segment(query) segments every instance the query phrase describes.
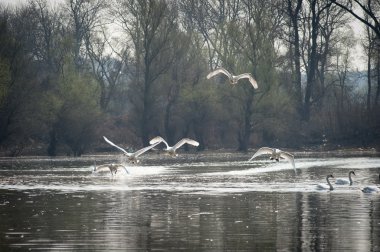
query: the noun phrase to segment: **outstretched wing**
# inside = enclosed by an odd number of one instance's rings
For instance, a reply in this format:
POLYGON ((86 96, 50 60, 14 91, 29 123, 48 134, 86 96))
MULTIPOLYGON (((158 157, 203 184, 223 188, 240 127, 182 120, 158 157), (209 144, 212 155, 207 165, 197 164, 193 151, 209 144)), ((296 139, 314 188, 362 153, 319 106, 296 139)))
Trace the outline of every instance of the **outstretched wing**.
POLYGON ((99 172, 106 171, 110 171, 109 164, 104 164, 106 165, 95 166, 93 172, 96 172, 94 173, 99 172))
POLYGON ((113 146, 122 151, 128 156, 131 154, 129 153, 124 149, 118 146, 112 142, 104 136, 103 135, 104 140, 112 146, 113 146))
POLYGON ((127 172, 125 173, 129 174, 129 172, 125 166, 121 164, 119 164, 118 163, 117 168, 122 168, 127 172))
POLYGON ((250 161, 254 159, 254 158, 260 155, 267 154, 271 154, 273 153, 273 149, 268 147, 263 147, 259 149, 251 158, 252 159, 247 160, 250 161))
POLYGON ((232 77, 231 73, 230 73, 225 69, 221 67, 219 68, 218 68, 215 70, 211 72, 207 75, 207 79, 209 79, 214 76, 218 74, 222 73, 228 77, 230 80, 232 77))
POLYGON ((247 78, 250 82, 254 88, 255 89, 259 88, 258 87, 258 85, 256 81, 250 73, 243 73, 245 74, 241 74, 237 76, 236 75, 237 80, 245 78, 247 78))
POLYGON ((199 146, 199 143, 196 141, 188 138, 184 138, 182 139, 173 146, 174 151, 175 150, 179 148, 183 145, 187 143, 188 144, 195 146, 199 146))
MULTIPOLYGON (((161 141, 157 141, 156 143, 152 144, 149 146, 143 148, 139 150, 132 154, 132 156, 137 157, 142 154, 149 150, 157 145, 161 143, 161 141)), ((152 138, 151 142, 153 140, 152 138)))
POLYGON ((166 148, 169 148, 169 146, 165 140, 160 136, 158 136, 154 137, 154 138, 150 140, 149 144, 152 144, 150 145, 157 143, 162 143, 160 142, 166 143, 164 144, 168 147, 166 148))
POLYGON ((294 159, 294 155, 290 154, 291 153, 281 151, 280 156, 282 158, 283 158, 291 163, 295 172, 296 172, 296 169, 294 159))

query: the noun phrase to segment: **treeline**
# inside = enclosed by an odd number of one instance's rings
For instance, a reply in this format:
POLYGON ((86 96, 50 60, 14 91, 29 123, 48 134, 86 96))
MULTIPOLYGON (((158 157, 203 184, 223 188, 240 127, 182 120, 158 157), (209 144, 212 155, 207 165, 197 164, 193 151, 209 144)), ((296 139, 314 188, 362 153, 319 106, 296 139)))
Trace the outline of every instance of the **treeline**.
POLYGON ((148 0, 67 0, 60 5, 50 6, 47 0, 31 0, 26 6, 10 7, 0 3, 0 144, 3 155, 18 155, 32 146, 38 154, 58 155, 67 154, 78 156, 87 152, 98 151, 107 146, 102 139, 103 134, 116 143, 136 148, 147 145, 152 136, 161 135, 171 144, 183 137, 190 137, 200 142, 199 149, 233 148, 243 151, 264 145, 293 148, 331 144, 373 146, 380 142, 380 61, 378 16, 380 3, 363 1, 362 8, 355 8, 355 1, 297 0, 194 0, 190 1, 148 0), (260 86, 256 91, 246 80, 233 87, 223 76, 207 80, 206 75, 220 65, 236 74, 250 71, 260 86), (359 44, 366 53, 368 63, 362 72, 355 71, 356 67, 351 48, 359 44), (353 31, 348 24, 356 18, 367 30, 361 41, 355 41, 353 31))

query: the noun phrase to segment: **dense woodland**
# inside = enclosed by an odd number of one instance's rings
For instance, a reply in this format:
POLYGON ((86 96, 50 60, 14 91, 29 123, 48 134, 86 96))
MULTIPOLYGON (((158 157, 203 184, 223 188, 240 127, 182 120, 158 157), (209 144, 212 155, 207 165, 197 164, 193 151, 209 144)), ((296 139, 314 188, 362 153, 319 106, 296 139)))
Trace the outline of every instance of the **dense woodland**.
POLYGON ((190 137, 200 142, 198 150, 227 148, 242 151, 263 146, 271 146, 294 149, 344 146, 377 147, 380 142, 380 2, 361 0, 195 0, 187 1, 165 0, 65 0, 59 5, 50 5, 48 0, 31 0, 28 4, 19 6, 0 5, 0 152, 4 155, 16 156, 30 152, 42 155, 79 155, 107 150, 109 146, 102 139, 103 135, 126 148, 134 149, 147 145, 150 139, 159 134, 172 144, 183 137, 190 137), (221 75, 208 80, 205 75, 221 65, 235 74, 250 72, 257 80, 259 88, 254 90, 246 79, 233 86, 221 75), (359 72, 351 49, 358 45, 363 48, 366 65, 359 72), (360 39, 355 39, 354 32, 349 24, 356 20, 366 32, 360 39))

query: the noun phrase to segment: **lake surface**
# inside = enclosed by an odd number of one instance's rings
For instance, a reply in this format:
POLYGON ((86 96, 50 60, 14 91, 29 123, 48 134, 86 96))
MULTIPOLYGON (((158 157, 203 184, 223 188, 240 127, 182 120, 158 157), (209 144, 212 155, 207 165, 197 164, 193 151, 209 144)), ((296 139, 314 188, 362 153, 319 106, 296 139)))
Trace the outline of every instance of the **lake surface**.
POLYGON ((0 159, 0 251, 33 249, 40 250, 100 250, 215 251, 229 250, 238 251, 380 251, 380 193, 365 194, 359 189, 365 186, 379 184, 380 162, 379 152, 368 155, 312 153, 296 153, 297 176, 289 163, 282 161, 278 163, 263 159, 247 162, 251 154, 218 153, 212 154, 182 154, 176 159, 152 154, 142 158, 141 166, 127 166, 130 174, 120 171, 113 177, 109 172, 92 173, 94 162, 98 165, 113 162, 124 162, 118 155, 84 157, 76 159, 64 158, 38 158, 0 159), (315 189, 318 183, 326 184, 326 175, 333 174, 335 178, 347 176, 350 170, 355 170, 354 185, 335 186, 333 191, 315 189))

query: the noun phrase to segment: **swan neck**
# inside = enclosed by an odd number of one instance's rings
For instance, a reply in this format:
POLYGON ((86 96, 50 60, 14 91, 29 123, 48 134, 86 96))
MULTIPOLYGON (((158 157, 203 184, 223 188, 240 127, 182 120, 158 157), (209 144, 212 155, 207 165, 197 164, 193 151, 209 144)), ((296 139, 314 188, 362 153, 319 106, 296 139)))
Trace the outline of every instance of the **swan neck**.
POLYGON ((326 179, 328 184, 330 188, 330 190, 333 190, 333 187, 330 182, 328 176, 326 179))

